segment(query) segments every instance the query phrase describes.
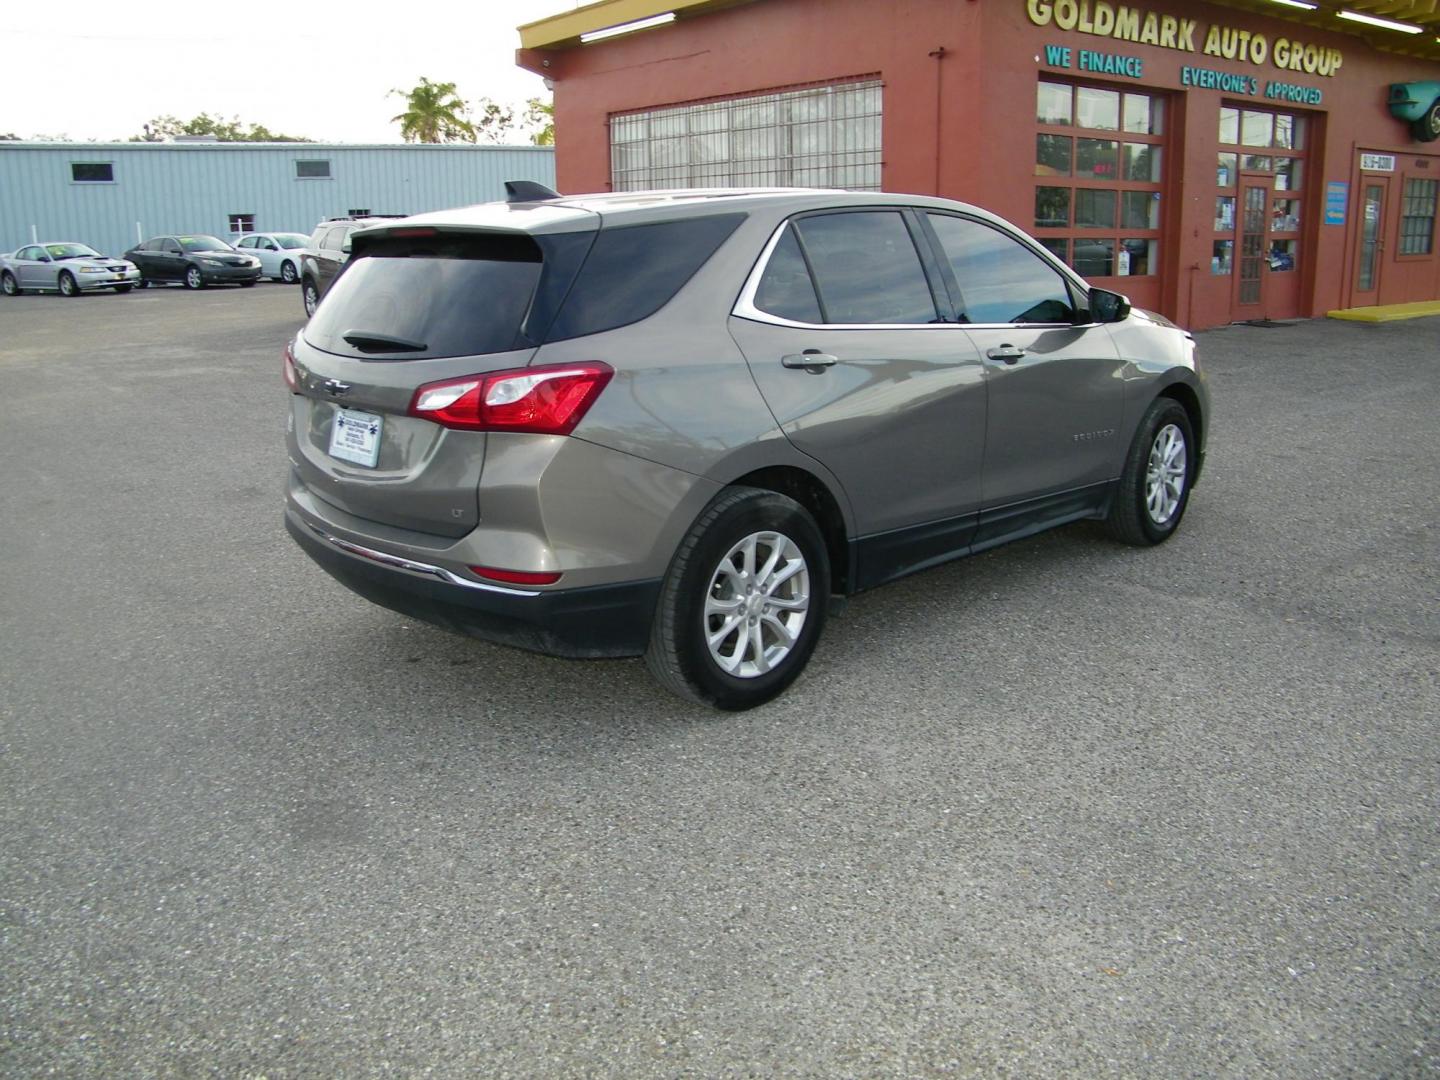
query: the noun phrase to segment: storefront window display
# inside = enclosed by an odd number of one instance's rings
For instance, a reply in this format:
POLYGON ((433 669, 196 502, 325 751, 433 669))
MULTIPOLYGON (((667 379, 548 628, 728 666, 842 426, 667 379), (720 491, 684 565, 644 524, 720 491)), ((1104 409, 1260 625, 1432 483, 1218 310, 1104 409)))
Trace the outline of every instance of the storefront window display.
POLYGON ((1036 188, 1034 226, 1040 242, 1086 277, 1145 276, 1157 274, 1161 193, 1164 176, 1164 97, 1154 94, 1042 81, 1037 90, 1036 188))
POLYGON ((1299 270, 1299 235, 1302 225, 1302 199, 1307 118, 1299 114, 1226 106, 1220 108, 1214 251, 1210 266, 1213 275, 1231 275, 1238 268, 1243 278, 1239 295, 1243 303, 1259 302, 1262 273, 1287 273, 1299 270))

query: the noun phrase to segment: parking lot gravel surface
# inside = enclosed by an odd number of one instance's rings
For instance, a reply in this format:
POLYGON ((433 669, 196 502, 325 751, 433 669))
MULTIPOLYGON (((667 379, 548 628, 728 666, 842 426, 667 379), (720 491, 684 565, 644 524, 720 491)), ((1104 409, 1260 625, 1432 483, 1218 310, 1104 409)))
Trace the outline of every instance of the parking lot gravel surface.
POLYGON ((280 350, 302 321, 298 290, 263 283, 258 288, 0 299, 0 1075, 84 1077, 597 1076, 1415 1077, 1440 1075, 1440 731, 1440 319, 1373 327, 1317 321, 1198 334, 1215 401, 1209 461, 1178 536, 1150 551, 1110 544, 1093 525, 1071 526, 856 597, 830 625, 806 676, 782 699, 745 715, 704 712, 663 694, 638 661, 562 662, 456 638, 360 601, 309 563, 280 526, 285 461, 280 350))

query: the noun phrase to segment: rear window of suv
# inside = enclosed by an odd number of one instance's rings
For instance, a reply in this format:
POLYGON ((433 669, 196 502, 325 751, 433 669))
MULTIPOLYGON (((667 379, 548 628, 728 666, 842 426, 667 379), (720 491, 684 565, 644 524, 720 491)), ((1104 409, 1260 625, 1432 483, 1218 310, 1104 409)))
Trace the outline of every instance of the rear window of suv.
POLYGON ((304 339, 315 348, 342 355, 396 359, 421 359, 503 352, 525 345, 521 328, 542 271, 542 253, 533 239, 524 235, 439 234, 425 238, 374 239, 363 257, 353 260, 336 282, 303 332, 304 339))

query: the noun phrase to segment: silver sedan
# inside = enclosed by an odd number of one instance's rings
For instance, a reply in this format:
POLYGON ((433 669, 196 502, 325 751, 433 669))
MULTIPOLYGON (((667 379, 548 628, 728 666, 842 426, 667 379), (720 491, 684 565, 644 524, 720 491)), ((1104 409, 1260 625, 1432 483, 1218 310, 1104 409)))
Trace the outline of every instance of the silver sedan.
POLYGON ((79 296, 82 292, 109 288, 121 293, 129 292, 140 279, 140 271, 131 261, 102 255, 87 245, 73 242, 52 242, 25 246, 8 255, 0 255, 0 290, 7 296, 18 295, 26 291, 54 291, 68 297, 79 296))
POLYGON ((273 232, 249 234, 232 238, 232 244, 238 250, 254 256, 260 260, 263 276, 290 284, 299 282, 302 250, 309 242, 308 234, 273 232))

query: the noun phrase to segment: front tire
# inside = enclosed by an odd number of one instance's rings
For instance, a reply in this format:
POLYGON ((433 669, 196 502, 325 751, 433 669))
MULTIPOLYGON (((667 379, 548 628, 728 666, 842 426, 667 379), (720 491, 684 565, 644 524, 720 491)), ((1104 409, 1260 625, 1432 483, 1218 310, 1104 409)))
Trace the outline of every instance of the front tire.
POLYGON ((256 284, 256 280, 240 281, 239 284, 244 288, 252 287, 256 284))
POLYGON ((204 288, 205 284, 203 275, 199 268, 192 265, 187 268, 184 278, 184 283, 187 288, 194 290, 198 290, 204 288))
POLYGON ((70 298, 79 296, 81 291, 73 275, 68 272, 63 272, 59 275, 57 283, 60 294, 65 297, 70 298))
POLYGON ((130 292, 132 288, 132 284, 122 284, 114 286, 114 291, 119 294, 124 294, 130 292))
POLYGON ((302 286, 302 299, 307 318, 313 317, 320 299, 318 289, 312 279, 306 278, 302 286))
POLYGON ((295 266, 291 261, 287 261, 282 264, 280 277, 282 282, 288 285, 294 285, 298 279, 298 274, 295 266))
POLYGON ((1174 399, 1162 397, 1153 401, 1143 416, 1127 456, 1106 522, 1107 529, 1113 538, 1136 547, 1161 543, 1174 533, 1186 509, 1197 462, 1197 448, 1189 418, 1184 408, 1174 399))
POLYGON ((659 683, 683 698, 725 710, 744 710, 763 704, 783 692, 803 671, 822 633, 829 596, 830 574, 826 543, 812 516, 796 501, 771 491, 736 486, 722 492, 700 516, 676 552, 662 588, 645 662, 659 683))
POLYGON ((22 295, 22 291, 19 287, 16 278, 8 271, 0 275, 0 292, 7 296, 17 296, 22 295))

